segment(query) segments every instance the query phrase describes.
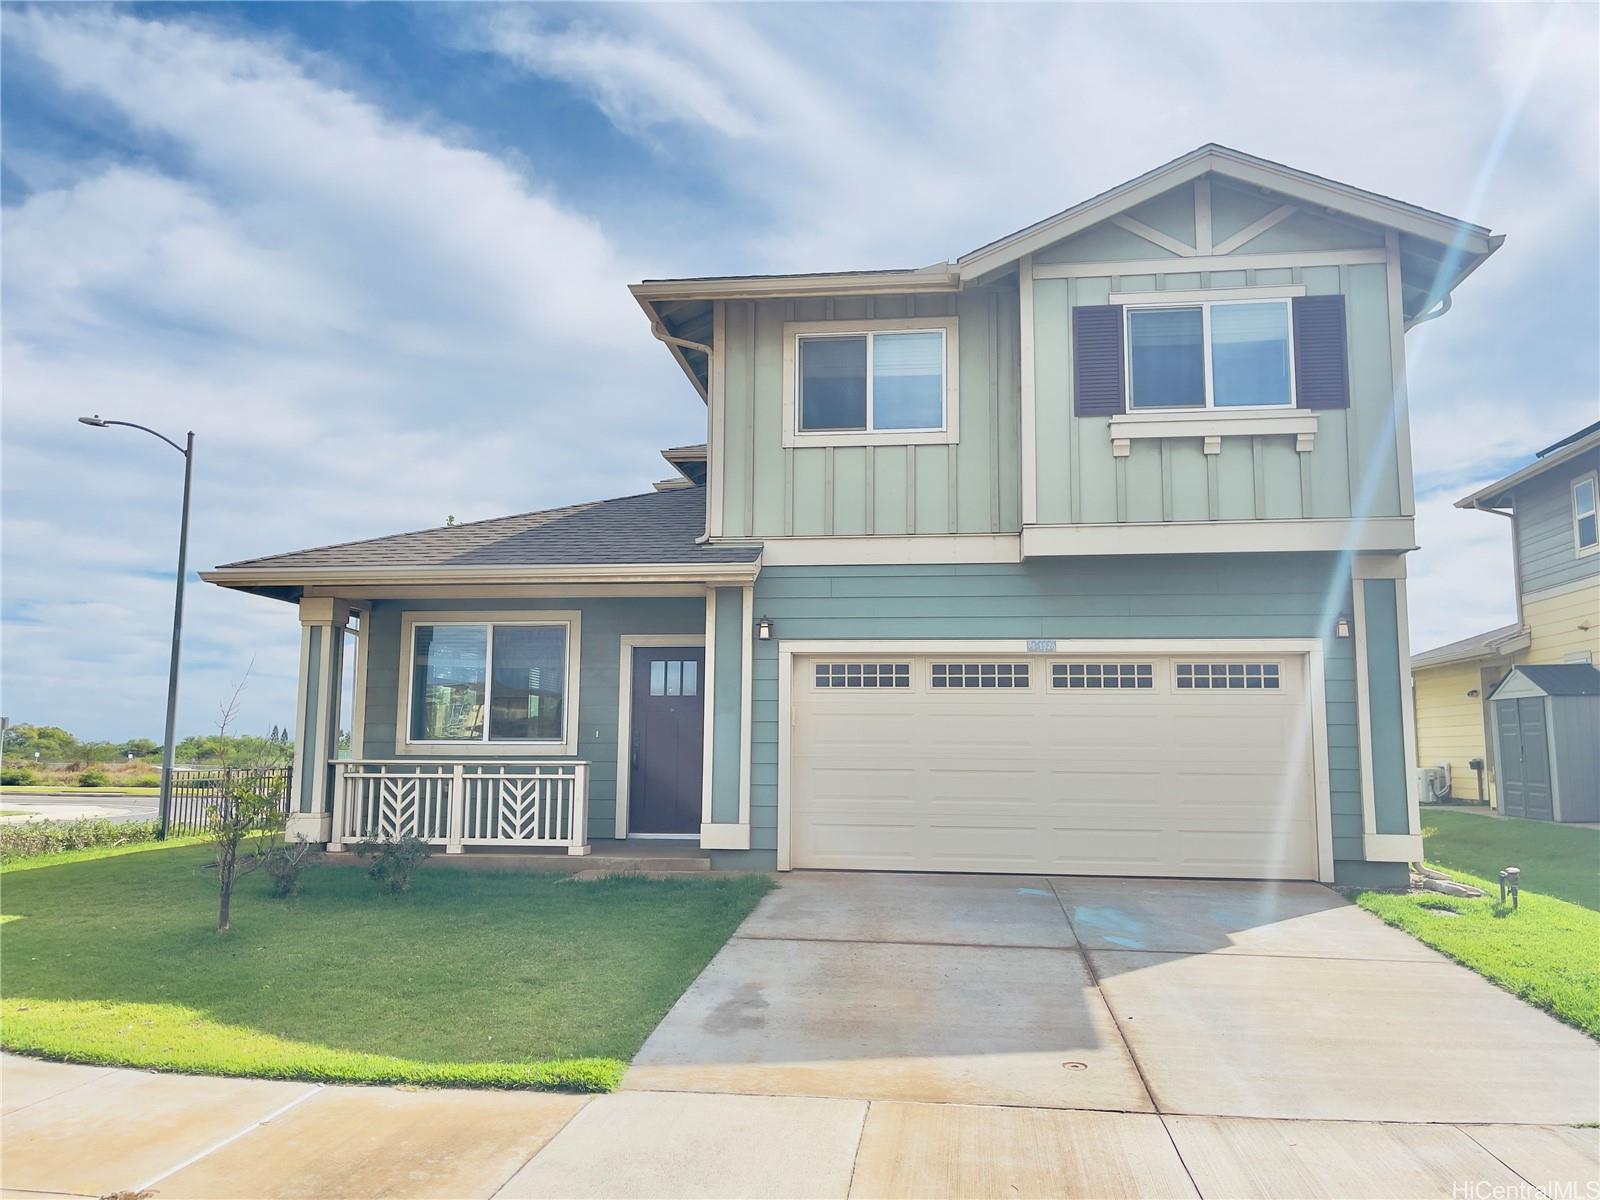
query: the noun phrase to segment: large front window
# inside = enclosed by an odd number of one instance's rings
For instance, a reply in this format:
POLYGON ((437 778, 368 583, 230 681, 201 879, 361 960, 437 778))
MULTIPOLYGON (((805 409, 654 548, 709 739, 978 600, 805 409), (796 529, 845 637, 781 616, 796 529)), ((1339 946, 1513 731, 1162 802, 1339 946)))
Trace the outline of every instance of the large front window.
POLYGON ((1276 299, 1127 308, 1129 400, 1131 409, 1169 409, 1283 407, 1294 405, 1289 301, 1276 299))
POLYGON ((409 737, 412 742, 561 742, 565 741, 568 628, 567 624, 485 623, 419 623, 412 626, 409 737))

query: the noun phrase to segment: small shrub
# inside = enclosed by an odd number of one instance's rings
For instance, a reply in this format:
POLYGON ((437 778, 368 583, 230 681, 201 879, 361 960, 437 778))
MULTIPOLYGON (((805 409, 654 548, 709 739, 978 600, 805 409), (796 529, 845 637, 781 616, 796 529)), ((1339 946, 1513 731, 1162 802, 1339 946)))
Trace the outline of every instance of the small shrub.
POLYGON ((77 777, 77 786, 87 788, 108 786, 111 782, 111 778, 107 772, 97 767, 90 767, 80 773, 77 777))
POLYGON ((275 847, 269 853, 264 867, 270 879, 270 892, 274 897, 285 898, 297 895, 300 877, 307 864, 311 843, 302 835, 292 844, 285 843, 275 847))
POLYGON ((390 893, 403 893, 409 889, 412 873, 422 861, 431 855, 431 848, 425 840, 409 835, 396 841, 366 842, 355 847, 357 855, 364 858, 370 854, 374 859, 368 870, 369 878, 384 885, 390 893))
POLYGON ((144 788, 155 788, 160 786, 161 778, 159 774, 147 774, 136 775, 126 778, 122 781, 125 786, 144 788))
POLYGON ((159 822, 151 821, 116 824, 106 820, 85 818, 71 821, 31 821, 0 826, 0 864, 70 850, 151 842, 159 837, 159 822))
POLYGON ((0 770, 0 785, 9 786, 24 786, 32 784, 36 781, 32 771, 22 767, 9 767, 0 770))

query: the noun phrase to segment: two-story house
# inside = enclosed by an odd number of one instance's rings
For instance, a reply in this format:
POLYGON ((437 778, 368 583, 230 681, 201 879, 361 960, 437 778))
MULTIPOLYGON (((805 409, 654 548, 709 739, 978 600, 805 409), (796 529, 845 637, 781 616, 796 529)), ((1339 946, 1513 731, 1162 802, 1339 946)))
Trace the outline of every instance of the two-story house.
POLYGON ((1600 515, 1600 422, 1540 449, 1531 464, 1457 501, 1457 507, 1496 514, 1510 519, 1517 616, 1512 624, 1430 650, 1414 658, 1417 758, 1422 767, 1438 767, 1438 797, 1495 802, 1498 798, 1491 694, 1515 666, 1600 662, 1600 515))
POLYGON ((1487 229, 1211 144, 953 261, 911 270, 643 281, 631 290, 705 410, 706 444, 666 452, 682 479, 654 493, 227 564, 204 578, 297 603, 303 634, 294 831, 331 845, 407 831, 460 850, 678 838, 718 866, 1284 878, 1394 884, 1419 855, 1404 558, 1415 545, 1405 366, 1405 330, 1448 309, 1451 290, 1500 245, 1487 229), (336 759, 341 644, 358 637, 351 757, 336 759))

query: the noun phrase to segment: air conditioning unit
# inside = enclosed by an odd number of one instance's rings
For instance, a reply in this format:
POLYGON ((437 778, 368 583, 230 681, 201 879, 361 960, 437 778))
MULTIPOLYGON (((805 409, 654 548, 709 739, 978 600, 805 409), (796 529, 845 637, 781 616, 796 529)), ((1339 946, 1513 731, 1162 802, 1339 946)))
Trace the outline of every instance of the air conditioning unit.
POLYGON ((1424 803, 1441 801, 1451 795, 1451 770, 1448 763, 1442 763, 1436 766, 1419 768, 1418 779, 1419 800, 1424 803))

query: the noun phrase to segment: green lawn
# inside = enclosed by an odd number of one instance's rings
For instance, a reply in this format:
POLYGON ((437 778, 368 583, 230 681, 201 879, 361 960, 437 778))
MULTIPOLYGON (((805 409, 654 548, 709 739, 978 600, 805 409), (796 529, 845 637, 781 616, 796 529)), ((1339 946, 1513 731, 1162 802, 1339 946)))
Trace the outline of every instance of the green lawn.
POLYGON ((21 794, 63 796, 107 794, 117 794, 135 796, 160 796, 160 787, 111 785, 90 787, 50 784, 29 785, 0 785, 0 795, 11 794, 21 794))
POLYGON ((274 900, 261 873, 245 878, 236 893, 231 934, 214 933, 216 893, 207 846, 75 852, 0 869, 0 1042, 6 1049, 73 1061, 230 1075, 369 1082, 610 1090, 650 1031, 771 885, 762 877, 619 878, 580 883, 546 872, 478 871, 431 865, 418 872, 408 895, 382 895, 358 866, 320 866, 306 871, 298 898, 274 900))
POLYGON ((1357 895, 1358 904, 1533 1004, 1600 1039, 1600 831, 1568 828, 1546 823, 1427 810, 1424 814, 1426 860, 1457 878, 1489 893, 1483 899, 1447 897, 1439 894, 1403 895, 1367 892, 1357 895), (1498 870, 1507 864, 1519 866, 1526 882, 1517 911, 1498 903, 1498 870))

